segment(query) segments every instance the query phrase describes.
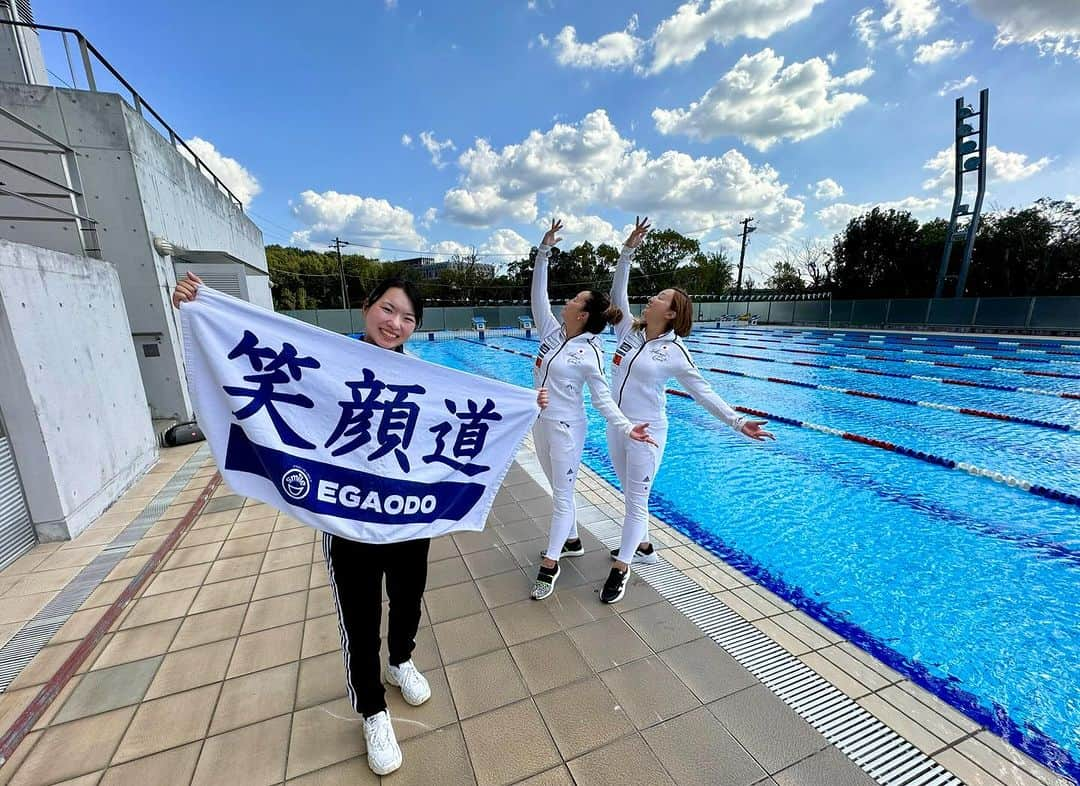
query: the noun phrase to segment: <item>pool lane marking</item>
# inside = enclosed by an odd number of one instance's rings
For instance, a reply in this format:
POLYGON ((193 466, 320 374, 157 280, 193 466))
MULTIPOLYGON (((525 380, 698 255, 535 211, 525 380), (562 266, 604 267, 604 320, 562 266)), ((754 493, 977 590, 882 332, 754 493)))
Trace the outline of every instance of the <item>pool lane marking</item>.
MULTIPOLYGON (((988 341, 973 337, 963 339, 966 343, 955 343, 958 339, 948 340, 918 336, 910 337, 893 334, 869 334, 866 342, 860 341, 860 334, 843 332, 835 333, 812 330, 797 330, 776 326, 765 326, 765 330, 787 336, 820 337, 825 341, 846 341, 854 345, 871 344, 898 344, 916 342, 921 342, 920 346, 930 346, 943 348, 996 350, 1015 353, 1054 355, 1075 358, 1075 360, 1061 362, 1080 362, 1080 342, 1069 343, 1043 342, 988 341), (1076 351, 1055 351, 1051 349, 1020 348, 1037 346, 1076 351)), ((702 329, 721 333, 743 335, 751 331, 723 326, 722 322, 719 327, 708 327, 703 325, 702 329)), ((703 320, 708 323, 716 320, 703 320)))
MULTIPOLYGON (((784 347, 771 347, 748 343, 735 344, 721 341, 684 338, 685 343, 702 344, 706 346, 723 346, 735 348, 757 349, 767 351, 774 351, 791 354, 804 354, 831 357, 840 357, 890 363, 899 363, 983 371, 1064 379, 1080 379, 1080 374, 1019 369, 985 365, 974 365, 908 358, 894 358, 878 355, 839 351, 835 352, 784 347)), ((919 350, 900 350, 906 353, 919 353, 919 350)), ((769 339, 758 339, 762 341, 773 341, 769 339)))
MULTIPOLYGON (((887 441, 851 432, 734 404, 733 409, 742 413, 834 436, 866 446, 885 450, 948 469, 956 469, 977 477, 983 477, 995 482, 1052 500, 1080 507, 1080 496, 1032 482, 1011 475, 924 451, 919 451, 887 441)), ((533 354, 492 345, 477 340, 464 338, 460 340, 488 348, 532 359, 533 354)), ((690 393, 672 388, 665 388, 668 394, 691 399, 690 393)))

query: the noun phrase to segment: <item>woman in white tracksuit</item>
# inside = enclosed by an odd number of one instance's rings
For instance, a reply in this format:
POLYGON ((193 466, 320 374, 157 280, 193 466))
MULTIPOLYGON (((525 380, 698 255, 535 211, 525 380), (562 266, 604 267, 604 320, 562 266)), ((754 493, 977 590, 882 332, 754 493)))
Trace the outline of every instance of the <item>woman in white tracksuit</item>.
POLYGON ((590 387, 593 404, 607 420, 610 429, 628 443, 650 442, 645 424, 636 426, 620 412, 612 399, 605 377, 598 333, 621 319, 622 312, 612 306, 606 294, 592 290, 580 291, 562 310, 562 325, 552 312, 547 290, 548 259, 551 249, 560 239, 561 222, 553 221, 536 253, 531 290, 532 315, 539 333, 540 343, 533 372, 542 411, 533 429, 535 448, 542 467, 552 487, 553 511, 548 545, 530 597, 539 600, 550 596, 560 572, 558 558, 583 554, 576 530, 574 487, 581 460, 587 428, 583 395, 586 384, 590 387))
MULTIPOLYGON (((625 592, 629 566, 633 560, 649 563, 657 560, 651 544, 647 540, 648 498, 662 459, 667 433, 666 382, 675 377, 690 395, 713 415, 740 433, 757 440, 774 437, 762 428, 767 422, 742 417, 717 395, 700 374, 681 339, 690 333, 693 318, 692 301, 682 289, 669 288, 650 298, 639 319, 628 318, 616 325, 617 348, 614 357, 612 389, 616 403, 629 420, 650 423, 654 444, 638 444, 626 439, 618 430, 609 427, 607 434, 609 453, 624 493, 625 514, 620 548, 612 553, 615 564, 601 593, 601 601, 608 603, 618 602, 625 592)), ((631 258, 649 229, 647 218, 637 222, 619 257, 613 279, 611 299, 616 306, 629 316, 628 284, 631 258)))

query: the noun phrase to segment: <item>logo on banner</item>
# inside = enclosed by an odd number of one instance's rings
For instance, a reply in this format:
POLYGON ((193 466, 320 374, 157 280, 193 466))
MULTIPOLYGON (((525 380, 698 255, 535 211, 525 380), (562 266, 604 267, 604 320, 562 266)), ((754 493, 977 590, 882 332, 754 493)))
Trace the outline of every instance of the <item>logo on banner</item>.
POLYGON ((299 468, 293 467, 282 476, 281 485, 286 495, 294 500, 301 499, 307 495, 311 486, 310 479, 306 472, 299 468))

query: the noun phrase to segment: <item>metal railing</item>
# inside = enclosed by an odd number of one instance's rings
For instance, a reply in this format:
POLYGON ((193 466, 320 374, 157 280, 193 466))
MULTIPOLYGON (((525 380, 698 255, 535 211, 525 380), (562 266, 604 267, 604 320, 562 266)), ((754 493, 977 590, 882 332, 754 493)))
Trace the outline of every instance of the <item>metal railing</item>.
POLYGON ((142 97, 139 93, 106 59, 78 29, 0 19, 0 25, 11 27, 60 33, 74 87, 77 83, 76 72, 68 36, 74 37, 82 66, 82 72, 87 89, 92 92, 98 92, 93 63, 99 63, 130 94, 132 106, 140 116, 147 114, 155 119, 165 131, 171 145, 175 148, 182 148, 191 159, 197 170, 207 175, 218 189, 225 193, 238 208, 243 212, 243 203, 190 147, 180 136, 142 97))
POLYGON ((0 117, 4 118, 46 142, 50 149, 27 145, 5 144, 0 148, 2 152, 58 154, 65 182, 60 182, 25 167, 0 155, 0 171, 5 167, 23 177, 59 190, 59 192, 19 191, 9 187, 6 180, 0 180, 0 194, 10 196, 65 217, 60 219, 51 219, 39 216, 0 216, 0 219, 41 221, 52 220, 71 220, 75 223, 83 255, 101 259, 101 254, 96 225, 98 221, 88 216, 78 165, 77 155, 73 149, 24 121, 16 115, 0 106, 0 117), (63 198, 71 204, 69 211, 45 200, 63 198))

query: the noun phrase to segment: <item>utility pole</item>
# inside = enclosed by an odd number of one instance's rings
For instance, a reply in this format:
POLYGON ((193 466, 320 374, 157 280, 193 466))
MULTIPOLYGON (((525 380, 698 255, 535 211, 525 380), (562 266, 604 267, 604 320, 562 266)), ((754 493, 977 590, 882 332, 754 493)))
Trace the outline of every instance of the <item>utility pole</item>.
POLYGON ((746 247, 749 234, 757 229, 749 225, 754 219, 751 217, 747 217, 740 222, 743 226, 740 256, 738 268, 737 281, 735 290, 736 298, 739 294, 741 289, 742 278, 746 247))
POLYGON ((344 241, 336 237, 329 247, 336 251, 339 268, 339 274, 343 304, 349 319, 350 333, 353 332, 353 321, 348 297, 346 279, 341 251, 341 246, 350 245, 348 241, 344 241))

